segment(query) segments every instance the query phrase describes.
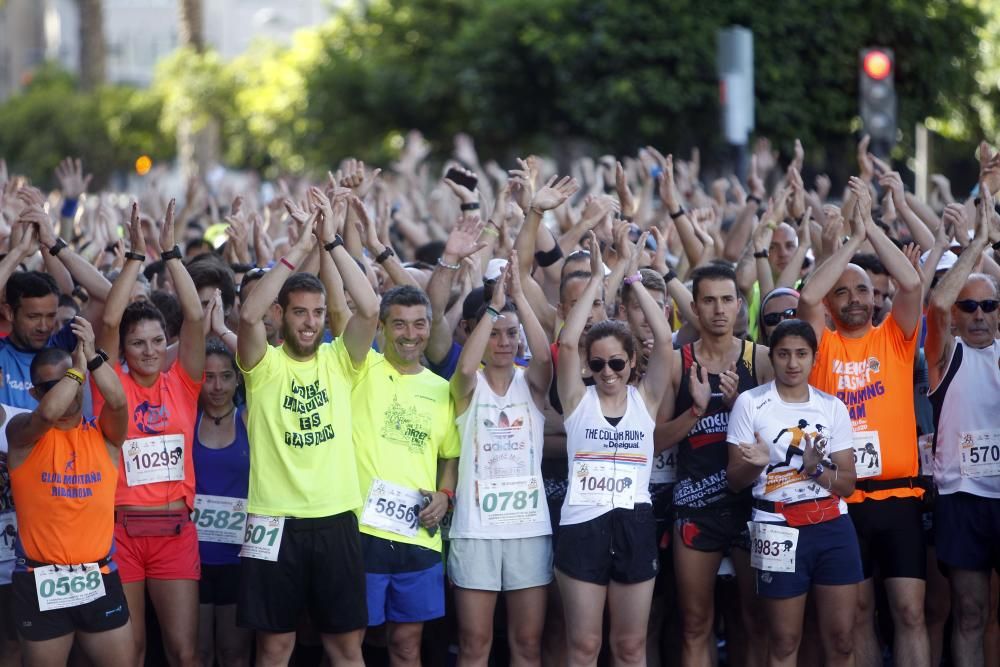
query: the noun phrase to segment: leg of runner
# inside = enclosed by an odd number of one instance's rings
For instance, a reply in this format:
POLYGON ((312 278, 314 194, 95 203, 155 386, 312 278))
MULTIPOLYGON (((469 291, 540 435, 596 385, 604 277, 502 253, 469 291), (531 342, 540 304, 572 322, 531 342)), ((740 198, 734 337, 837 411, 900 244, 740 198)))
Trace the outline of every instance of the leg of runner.
POLYGON ((287 666, 295 647, 296 637, 296 632, 280 633, 265 632, 257 630, 256 635, 256 667, 282 667, 287 666))
POLYGON ((135 664, 139 667, 144 667, 145 661, 146 635, 145 612, 145 581, 139 581, 128 583, 123 583, 123 588, 129 609, 133 639, 135 664))
MULTIPOLYGON (((816 601, 816 595, 809 595, 807 599, 800 646, 798 654, 798 666, 805 667, 822 664, 823 660, 823 653, 816 601)), ((856 592, 853 604, 856 604, 856 592)))
POLYGON ((488 663, 493 638, 494 616, 498 593, 491 591, 486 591, 461 588, 456 586, 454 590, 459 632, 459 648, 458 667, 485 667, 488 663))
POLYGON ((418 667, 421 663, 421 641, 423 629, 423 622, 403 623, 387 622, 388 646, 391 667, 418 667))
POLYGON ((557 582, 554 581, 548 585, 548 602, 546 609, 543 637, 543 664, 547 667, 563 667, 566 663, 566 645, 565 620, 562 600, 557 582))
POLYGON ((508 642, 511 658, 510 663, 511 667, 538 667, 541 663, 541 640, 546 611, 546 586, 538 586, 504 593, 507 608, 508 642))
POLYGON ((664 596, 655 594, 651 601, 646 644, 647 664, 651 667, 661 667, 662 661, 660 648, 663 642, 663 632, 664 618, 666 614, 666 604, 664 596))
POLYGON ((834 586, 816 585, 813 589, 817 608, 821 640, 826 667, 851 667, 855 664, 854 641, 855 615, 857 608, 858 587, 854 585, 838 585, 834 586))
POLYGON ((858 606, 855 617, 855 655, 857 667, 882 667, 881 649, 876 632, 875 621, 875 598, 874 581, 871 577, 861 582, 858 586, 858 606))
POLYGON ((166 656, 171 667, 200 666, 197 647, 198 619, 198 581, 189 579, 162 580, 149 578, 147 582, 151 601, 156 611, 161 628, 166 656))
POLYGON ((16 631, 16 626, 13 615, 13 584, 0 585, 0 667, 21 667, 21 653, 16 631))
POLYGON ((556 576, 563 602, 568 652, 566 666, 571 667, 596 667, 602 643, 604 610, 608 587, 574 579, 556 570, 556 576))
POLYGON ((802 633, 802 625, 805 611, 806 595, 801 595, 789 598, 768 598, 762 600, 762 607, 767 620, 767 642, 768 656, 767 663, 769 667, 795 667, 797 663, 797 655, 802 633))
POLYGON ((989 608, 990 612, 984 639, 984 652, 985 664, 992 665, 1000 665, 1000 623, 998 623, 998 598, 1000 598, 1000 578, 995 570, 991 576, 991 587, 989 608))
POLYGON ((714 620, 714 600, 715 578, 723 556, 722 552, 700 552, 686 546, 675 528, 673 545, 678 601, 682 617, 682 666, 687 667, 711 667, 711 643, 714 620))
MULTIPOLYGON (((236 604, 214 606, 215 616, 214 622, 215 630, 215 657, 222 667, 247 667, 250 663, 251 644, 253 640, 253 633, 236 625, 236 604)), ((207 667, 213 663, 208 661, 203 664, 207 667)))
POLYGON ((925 618, 930 646, 931 665, 940 665, 943 656, 945 628, 951 611, 950 583, 941 571, 937 560, 936 549, 929 543, 927 551, 927 586, 925 604, 925 618))
POLYGON ((24 639, 21 643, 22 647, 23 663, 24 667, 65 667, 73 644, 75 634, 71 633, 54 639, 42 641, 28 641, 24 639))
POLYGON ((76 637, 85 654, 92 660, 93 664, 110 667, 128 667, 135 664, 132 653, 134 648, 132 633, 132 623, 131 618, 126 624, 116 629, 97 633, 77 632, 76 637))
POLYGON ((759 604, 755 589, 755 573, 750 564, 750 556, 748 551, 740 548, 732 548, 730 555, 736 575, 740 598, 740 619, 743 625, 743 636, 747 638, 743 647, 746 667, 761 667, 765 664, 767 653, 767 643, 759 639, 767 636, 767 624, 759 604))
POLYGON ((989 610, 990 590, 990 571, 959 570, 952 568, 949 573, 953 601, 953 629, 951 635, 951 653, 955 667, 968 667, 984 664, 984 637, 986 625, 990 616, 989 610))
POLYGON ((199 604, 198 627, 198 647, 199 655, 202 665, 209 665, 213 664, 215 653, 214 637, 215 633, 215 605, 211 604, 199 604))
POLYGON ((623 584, 612 581, 608 586, 607 593, 610 620, 609 643, 615 666, 627 666, 644 667, 646 663, 646 633, 655 579, 650 579, 644 582, 633 584, 623 584))
POLYGON ((364 667, 364 662, 362 654, 362 643, 364 635, 364 629, 334 634, 324 633, 320 635, 326 656, 335 667, 364 667))
POLYGON ((893 619, 895 632, 893 650, 894 662, 897 667, 916 667, 930 664, 930 650, 924 615, 924 604, 926 585, 923 579, 895 577, 884 580, 893 619))

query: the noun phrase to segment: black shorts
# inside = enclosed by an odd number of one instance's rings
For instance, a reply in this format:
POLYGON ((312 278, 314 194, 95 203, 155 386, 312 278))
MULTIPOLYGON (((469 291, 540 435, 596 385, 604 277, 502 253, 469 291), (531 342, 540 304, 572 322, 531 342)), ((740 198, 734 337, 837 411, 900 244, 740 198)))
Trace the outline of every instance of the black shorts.
POLYGON ((751 508, 748 504, 721 508, 714 510, 701 510, 693 512, 675 508, 677 516, 675 525, 679 539, 688 548, 703 552, 722 552, 728 555, 733 548, 749 550, 749 534, 747 523, 751 517, 751 508))
POLYGON ((863 571, 866 580, 877 574, 882 578, 926 578, 926 545, 923 521, 923 501, 918 498, 888 498, 881 500, 866 500, 860 503, 849 503, 849 513, 857 532, 863 571))
POLYGON ((201 566, 201 577, 199 581, 199 603, 219 606, 236 604, 238 600, 240 581, 240 564, 214 565, 203 564, 201 566))
POLYGON ((0 585, 0 637, 10 641, 17 641, 17 630, 13 612, 13 584, 0 585))
POLYGON ((106 594, 102 597, 80 606, 42 612, 38 605, 34 574, 27 572, 14 572, 13 577, 13 608, 16 627, 22 638, 28 641, 47 641, 80 631, 91 633, 107 632, 124 626, 129 621, 129 610, 117 570, 102 575, 106 594))
POLYGON ((237 616, 237 623, 240 627, 274 633, 294 632, 304 611, 308 611, 315 628, 323 634, 336 634, 362 629, 367 627, 366 580, 356 516, 351 511, 332 516, 309 519, 286 518, 277 562, 243 557, 241 563, 237 616))
POLYGON ((560 526, 560 538, 555 548, 554 564, 557 569, 575 579, 605 586, 611 581, 627 584, 643 582, 655 577, 659 569, 658 547, 656 541, 656 524, 650 504, 640 504, 631 510, 622 508, 614 509, 594 519, 581 523, 560 526))
POLYGON ((957 492, 952 494, 938 495, 935 522, 937 541, 937 558, 943 572, 947 572, 951 568, 974 571, 1000 570, 1000 499, 983 497, 963 492, 957 492))

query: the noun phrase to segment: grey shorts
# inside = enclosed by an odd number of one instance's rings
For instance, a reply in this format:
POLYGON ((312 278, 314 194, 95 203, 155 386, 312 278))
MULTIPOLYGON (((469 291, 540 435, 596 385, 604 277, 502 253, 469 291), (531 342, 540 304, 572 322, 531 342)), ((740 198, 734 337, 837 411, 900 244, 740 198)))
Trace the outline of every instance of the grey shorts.
POLYGON ((447 566, 448 576, 456 586, 472 590, 504 591, 517 590, 548 585, 553 579, 553 552, 551 535, 526 538, 495 539, 457 538, 451 540, 447 566))

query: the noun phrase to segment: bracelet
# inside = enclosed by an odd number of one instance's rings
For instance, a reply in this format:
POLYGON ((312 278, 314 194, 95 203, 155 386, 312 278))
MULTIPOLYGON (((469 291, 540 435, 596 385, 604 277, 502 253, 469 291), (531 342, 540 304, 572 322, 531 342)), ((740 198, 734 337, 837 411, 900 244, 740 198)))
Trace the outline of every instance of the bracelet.
POLYGON ((61 238, 58 238, 54 245, 49 248, 49 254, 53 257, 57 256, 62 249, 67 247, 66 241, 61 238))
POLYGON ((61 217, 65 218, 69 218, 74 216, 77 210, 78 200, 74 198, 66 198, 63 203, 61 210, 61 217))
POLYGON ((85 380, 84 376, 81 372, 74 368, 68 368, 63 376, 72 379, 78 383, 78 385, 82 386, 85 380))
POLYGON ((676 273, 673 269, 669 269, 663 276, 665 283, 669 284, 673 280, 678 278, 676 273))
POLYGON ((443 268, 450 270, 458 270, 461 268, 460 264, 450 264, 445 262, 442 257, 439 257, 436 263, 443 268))
POLYGON ((557 242, 553 248, 547 251, 536 251, 534 257, 539 266, 543 268, 553 265, 563 257, 563 251, 557 242))
POLYGON ((162 253, 161 254, 161 259, 164 261, 175 259, 182 259, 182 254, 179 246, 175 245, 173 248, 162 253))
POLYGON ((631 285, 642 280, 642 276, 641 272, 637 271, 635 273, 627 277, 623 281, 625 285, 631 285))
POLYGON ((230 329, 228 329, 219 336, 220 340, 225 338, 224 337, 227 335, 232 335, 237 337, 238 339, 238 335, 230 329))
POLYGON ((437 491, 447 496, 448 500, 448 505, 449 509, 453 508, 455 503, 455 494, 453 490, 444 488, 442 488, 437 491))
POLYGON ((88 371, 92 372, 109 360, 109 355, 102 349, 98 348, 96 351, 96 356, 88 362, 87 367, 88 371))
POLYGON ((132 251, 127 251, 124 256, 126 260, 133 260, 141 262, 145 261, 146 257, 144 254, 140 254, 132 251))
POLYGON ((494 223, 490 223, 483 228, 481 233, 491 235, 495 237, 499 237, 499 231, 488 225, 494 223))
POLYGON ((373 259, 376 263, 380 264, 384 262, 389 258, 395 255, 395 253, 391 247, 386 246, 384 250, 378 255, 373 259))
POLYGON ((754 252, 752 257, 759 259, 765 259, 769 257, 769 253, 767 249, 762 250, 754 252))
POLYGON ((684 216, 687 212, 682 205, 676 212, 669 213, 671 219, 675 220, 682 216, 684 216))
POLYGON ((469 202, 460 204, 460 211, 471 211, 480 209, 480 203, 476 202, 469 202))
POLYGON ((758 208, 762 205, 762 199, 752 194, 747 196, 746 201, 751 202, 749 201, 755 202, 758 208))
POLYGON ((294 272, 296 269, 296 267, 284 257, 280 258, 280 263, 287 267, 289 269, 294 272))
POLYGON ((334 240, 328 243, 324 244, 324 250, 328 252, 332 252, 336 248, 344 245, 344 241, 340 234, 336 234, 334 240))
POLYGON ((699 418, 703 417, 705 413, 704 411, 700 413, 696 411, 695 407, 692 403, 692 405, 690 409, 691 414, 697 418, 699 418))
POLYGON ((658 178, 663 172, 663 168, 658 165, 653 167, 650 171, 650 176, 654 179, 658 178))
POLYGON ((994 242, 996 243, 991 244, 992 250, 1000 252, 1000 241, 994 242))
POLYGON ((500 312, 491 306, 486 306, 486 314, 492 319, 490 320, 494 322, 498 320, 500 316, 500 312))
POLYGON ((813 473, 807 475, 809 478, 817 482, 819 478, 825 470, 825 468, 821 462, 817 464, 817 465, 813 473))

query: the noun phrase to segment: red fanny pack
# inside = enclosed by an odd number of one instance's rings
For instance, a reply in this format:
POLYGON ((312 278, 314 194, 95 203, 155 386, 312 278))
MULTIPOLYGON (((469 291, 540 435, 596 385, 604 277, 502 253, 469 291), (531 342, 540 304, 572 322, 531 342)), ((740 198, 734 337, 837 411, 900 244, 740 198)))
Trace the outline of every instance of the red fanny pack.
POLYGON ((776 503, 776 511, 784 517, 788 525, 792 527, 797 527, 817 524, 835 519, 840 516, 839 502, 840 498, 836 496, 831 496, 826 498, 809 501, 805 501, 787 505, 776 503))
POLYGON ((190 522, 190 515, 186 509, 157 512, 148 512, 134 511, 116 512, 115 516, 116 522, 124 527, 127 535, 131 537, 162 537, 179 535, 184 525, 190 522))

